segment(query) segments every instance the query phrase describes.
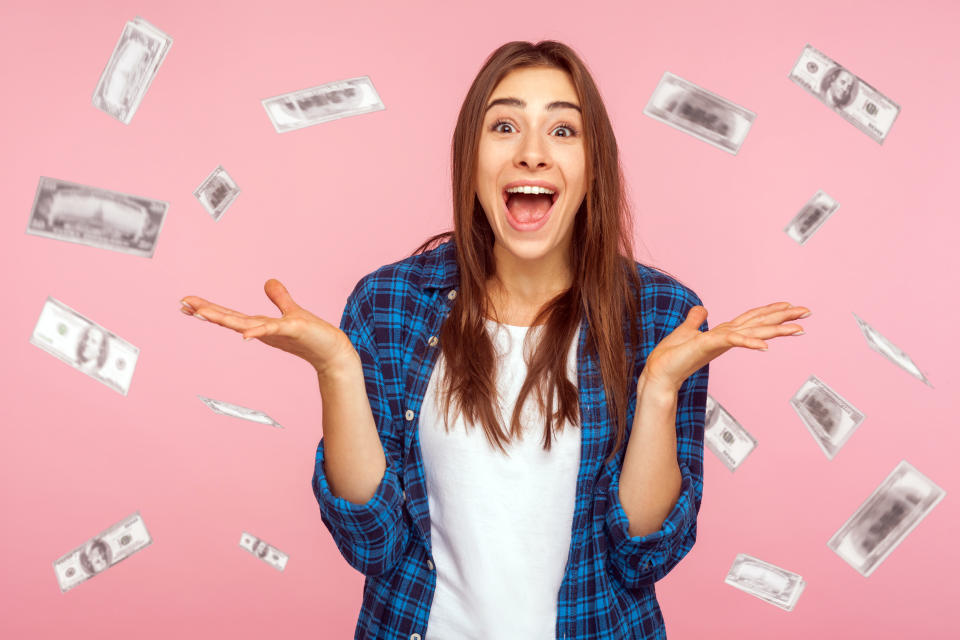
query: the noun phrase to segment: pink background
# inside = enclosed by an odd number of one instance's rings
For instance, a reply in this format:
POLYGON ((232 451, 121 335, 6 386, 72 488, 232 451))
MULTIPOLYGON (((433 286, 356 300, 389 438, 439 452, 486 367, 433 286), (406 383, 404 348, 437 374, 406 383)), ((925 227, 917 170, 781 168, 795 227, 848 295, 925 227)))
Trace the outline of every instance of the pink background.
POLYGON ((759 446, 734 475, 708 449, 698 541, 688 557, 657 586, 670 638, 946 638, 957 626, 958 511, 956 327, 957 219, 957 4, 949 2, 728 2, 640 3, 574 2, 228 3, 154 1, 82 3, 4 2, 0 62, 4 80, 0 242, 7 303, 1 349, 5 352, 0 547, 8 551, 0 580, 0 636, 39 638, 352 638, 364 579, 343 561, 322 521, 309 483, 321 427, 321 404, 312 370, 301 360, 180 314, 178 298, 193 293, 250 313, 277 313, 261 289, 267 278, 279 277, 299 303, 335 324, 357 279, 381 265, 406 257, 423 239, 450 226, 449 145, 460 102, 485 57, 506 40, 556 38, 576 48, 595 74, 613 121, 637 217, 638 259, 673 272, 702 297, 713 326, 752 307, 783 299, 813 309, 804 337, 773 340, 767 353, 734 349, 711 364, 710 393, 759 440, 759 446), (171 205, 152 260, 25 234, 40 175, 168 201, 171 205), (864 578, 826 547, 828 539, 903 457, 949 493, 869 578, 864 578), (49 294, 142 349, 126 398, 27 342, 49 294), (737 157, 642 115, 643 107, 666 69, 759 114, 737 157), (808 41, 903 107, 885 143, 880 146, 786 78, 808 41), (172 36, 173 46, 131 122, 127 127, 91 106, 91 93, 126 21, 138 14, 172 36), (262 98, 359 75, 370 75, 387 109, 277 135, 260 103, 262 98), (153 537, 153 545, 66 594, 59 593, 52 561, 138 509, 153 537), (816 374, 864 412, 868 419, 829 462, 787 402, 809 374, 816 374), (739 551, 802 574, 808 586, 789 613, 723 583, 739 551), (782 227, 819 188, 840 201, 840 210, 801 248, 782 227), (243 191, 218 223, 203 210, 191 192, 220 163, 243 191), (913 358, 936 388, 930 388, 867 347, 852 314, 861 316, 913 358), (197 394, 266 411, 287 428, 280 430, 212 413, 197 394), (291 557, 281 574, 237 546, 243 529, 261 537, 291 557))

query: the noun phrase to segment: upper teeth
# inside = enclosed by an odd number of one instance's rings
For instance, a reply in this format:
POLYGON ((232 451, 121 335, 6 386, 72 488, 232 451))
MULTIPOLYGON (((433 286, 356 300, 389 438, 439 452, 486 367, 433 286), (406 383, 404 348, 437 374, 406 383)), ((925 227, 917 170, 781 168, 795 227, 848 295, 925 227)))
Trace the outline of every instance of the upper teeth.
POLYGON ((523 186, 513 187, 506 189, 507 193, 539 194, 548 194, 552 195, 556 192, 547 188, 536 186, 525 185, 523 186))

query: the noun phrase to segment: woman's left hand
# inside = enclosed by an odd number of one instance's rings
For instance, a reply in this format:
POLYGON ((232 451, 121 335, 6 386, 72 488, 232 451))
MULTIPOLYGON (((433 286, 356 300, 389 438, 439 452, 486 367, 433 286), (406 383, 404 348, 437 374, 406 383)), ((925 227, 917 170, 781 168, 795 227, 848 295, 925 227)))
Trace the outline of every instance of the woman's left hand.
POLYGON ((762 350, 766 348, 766 339, 786 335, 792 335, 803 330, 799 324, 781 324, 786 321, 795 319, 809 312, 808 308, 780 302, 749 310, 730 321, 719 324, 704 332, 698 329, 707 316, 707 309, 699 304, 690 309, 684 322, 679 325, 667 336, 659 342, 647 358, 640 380, 677 392, 688 377, 712 360, 734 347, 743 347, 762 350))

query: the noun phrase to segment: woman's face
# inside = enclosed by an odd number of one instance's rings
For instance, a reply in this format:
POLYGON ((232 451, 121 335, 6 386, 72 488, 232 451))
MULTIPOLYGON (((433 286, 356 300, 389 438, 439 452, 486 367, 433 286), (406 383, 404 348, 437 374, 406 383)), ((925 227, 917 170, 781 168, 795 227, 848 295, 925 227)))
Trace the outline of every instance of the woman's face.
POLYGON ((499 246, 520 259, 535 260, 559 249, 565 256, 572 234, 574 217, 585 196, 585 149, 581 114, 574 86, 568 74, 559 68, 518 68, 504 77, 491 94, 480 138, 476 179, 476 192, 499 246), (553 195, 508 196, 506 189, 513 184, 538 182, 554 191, 553 195), (508 201, 510 211, 518 219, 534 221, 549 209, 549 218, 536 230, 517 230, 508 217, 508 201))

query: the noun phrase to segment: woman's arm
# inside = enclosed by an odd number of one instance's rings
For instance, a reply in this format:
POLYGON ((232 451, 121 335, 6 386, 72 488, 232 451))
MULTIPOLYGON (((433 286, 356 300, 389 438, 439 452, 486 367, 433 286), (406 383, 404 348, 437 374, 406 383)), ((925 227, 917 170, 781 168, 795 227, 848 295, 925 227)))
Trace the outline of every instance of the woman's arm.
POLYGON ((676 420, 678 392, 673 389, 661 387, 647 381, 643 373, 639 377, 637 401, 633 426, 626 450, 620 480, 619 497, 630 522, 629 535, 635 537, 644 536, 659 529, 679 497, 682 477, 677 457, 676 430, 676 420))
POLYGON ((326 370, 317 370, 318 382, 322 400, 323 437, 326 445, 326 455, 323 463, 330 489, 334 496, 343 498, 355 504, 362 505, 370 501, 383 478, 386 467, 386 458, 368 398, 361 359, 354 357, 345 363, 334 363, 326 370))

